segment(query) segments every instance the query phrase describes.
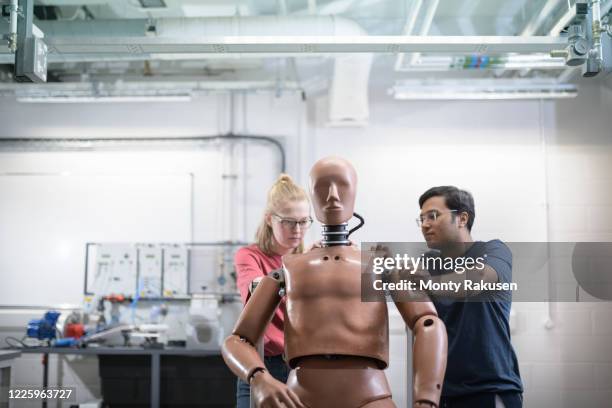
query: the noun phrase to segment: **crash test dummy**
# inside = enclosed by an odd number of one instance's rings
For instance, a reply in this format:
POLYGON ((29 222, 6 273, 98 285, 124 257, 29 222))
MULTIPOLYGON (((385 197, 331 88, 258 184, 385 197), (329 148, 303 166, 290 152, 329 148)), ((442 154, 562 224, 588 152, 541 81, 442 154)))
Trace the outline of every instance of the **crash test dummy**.
MULTIPOLYGON (((283 268, 264 277, 245 306, 231 335, 223 342, 222 353, 228 367, 238 376, 251 385, 253 399, 257 407, 358 408, 395 407, 384 371, 389 362, 388 317, 387 302, 362 302, 362 260, 360 252, 349 240, 348 221, 353 215, 357 183, 357 175, 352 165, 343 158, 329 157, 317 161, 310 172, 310 192, 316 217, 323 225, 321 247, 304 253, 283 256, 283 268), (266 370, 262 360, 255 347, 282 298, 286 298, 284 335, 285 339, 285 358, 291 369, 286 385, 277 381, 266 370)), ((413 302, 395 302, 403 319, 414 335, 413 352, 413 408, 438 407, 446 364, 447 340, 445 328, 430 300, 421 300, 413 302)))

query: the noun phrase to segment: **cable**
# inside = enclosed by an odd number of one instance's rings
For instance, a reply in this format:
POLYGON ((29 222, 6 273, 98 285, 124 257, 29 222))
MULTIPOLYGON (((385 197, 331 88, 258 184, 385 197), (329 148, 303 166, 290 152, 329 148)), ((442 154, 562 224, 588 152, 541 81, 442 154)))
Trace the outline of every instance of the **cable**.
POLYGON ((10 336, 5 338, 5 342, 9 347, 10 348, 26 348, 27 346, 20 340, 14 337, 10 336))
POLYGON ((27 340, 27 336, 24 336, 21 340, 12 336, 8 336, 5 338, 5 342, 9 347, 10 348, 15 349, 19 349, 30 348, 39 346, 39 341, 37 344, 33 345, 29 345, 23 340, 27 340))
POLYGON ((353 216, 359 219, 360 223, 355 227, 350 230, 347 236, 348 237, 350 237, 351 234, 361 228, 365 223, 365 221, 363 217, 356 213, 353 213, 353 216))

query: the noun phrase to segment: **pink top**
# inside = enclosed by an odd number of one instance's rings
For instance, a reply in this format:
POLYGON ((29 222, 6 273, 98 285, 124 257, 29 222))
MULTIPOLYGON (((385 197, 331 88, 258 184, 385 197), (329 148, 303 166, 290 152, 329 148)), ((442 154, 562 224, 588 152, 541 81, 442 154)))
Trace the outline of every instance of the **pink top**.
MULTIPOLYGON (((282 266, 282 260, 280 255, 267 256, 255 243, 238 250, 235 256, 235 267, 237 274, 237 286, 244 305, 248 300, 250 283, 255 279, 266 275, 273 270, 278 269, 282 266)), ((285 299, 283 298, 264 334, 264 356, 276 356, 282 354, 284 350, 284 319, 285 299)))

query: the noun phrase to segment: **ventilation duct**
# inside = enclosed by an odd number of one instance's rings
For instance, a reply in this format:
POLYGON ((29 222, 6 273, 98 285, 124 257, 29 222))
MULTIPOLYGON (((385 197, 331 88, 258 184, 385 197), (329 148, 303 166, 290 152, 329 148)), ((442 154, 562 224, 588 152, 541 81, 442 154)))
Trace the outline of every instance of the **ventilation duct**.
MULTIPOLYGON (((122 39, 140 37, 179 40, 176 46, 180 46, 180 39, 223 37, 287 37, 306 36, 310 37, 335 36, 347 38, 367 36, 367 32, 352 20, 331 16, 264 16, 240 17, 235 17, 104 20, 70 21, 42 21, 38 23, 46 38, 54 39, 69 38, 103 38, 111 40, 116 47, 122 47, 122 39)), ((368 84, 372 58, 371 54, 341 54, 335 58, 333 76, 328 92, 329 100, 329 122, 335 125, 350 125, 367 123, 369 114, 368 101, 368 84)), ((88 55, 86 48, 79 53, 70 55, 70 61, 92 61, 92 55, 88 55)), ((98 54, 98 59, 113 60, 112 52, 98 54)), ((118 60, 125 60, 127 55, 123 52, 116 56, 118 60)), ((143 59, 142 55, 135 51, 133 59, 143 59)), ((205 54, 201 58, 214 58, 215 54, 205 54)), ((145 57, 152 60, 157 56, 153 54, 145 57)), ((219 55, 224 56, 223 50, 219 49, 219 55)), ((262 58, 262 53, 253 56, 262 58)), ((312 55, 303 52, 301 56, 312 55)), ((51 53, 50 62, 55 59, 51 53)))

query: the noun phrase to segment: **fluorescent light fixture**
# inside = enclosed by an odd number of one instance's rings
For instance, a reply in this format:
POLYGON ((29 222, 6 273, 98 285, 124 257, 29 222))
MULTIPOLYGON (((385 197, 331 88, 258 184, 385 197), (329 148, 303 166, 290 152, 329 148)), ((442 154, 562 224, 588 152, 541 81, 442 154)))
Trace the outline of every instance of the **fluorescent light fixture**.
POLYGON ((0 83, 0 97, 14 97, 18 102, 29 103, 88 103, 155 102, 188 102, 202 95, 213 93, 223 93, 232 91, 257 92, 261 91, 270 92, 275 92, 279 90, 293 92, 302 92, 302 86, 295 82, 286 82, 279 86, 277 81, 271 80, 267 81, 174 81, 144 82, 122 82, 124 81, 89 83, 82 82, 74 83, 52 83, 43 85, 0 83))
POLYGON ((17 97, 17 101, 23 103, 101 103, 156 102, 188 102, 192 100, 191 95, 186 94, 184 95, 162 95, 156 96, 152 95, 134 96, 25 96, 17 97))
POLYGON ((556 69, 562 69, 566 67, 564 58, 553 58, 546 54, 513 54, 494 56, 475 54, 474 55, 452 56, 443 56, 429 55, 421 56, 411 64, 401 64, 396 66, 396 71, 402 72, 413 71, 444 71, 467 70, 512 70, 535 69, 547 70, 556 69))
POLYGON ((572 84, 559 84, 551 81, 509 80, 474 80, 470 81, 443 80, 439 81, 400 81, 393 87, 389 89, 388 93, 398 100, 517 100, 540 99, 562 99, 573 98, 577 96, 577 86, 572 84))
POLYGON ((425 90, 421 91, 402 91, 394 94, 394 98, 398 100, 518 100, 541 99, 566 99, 577 97, 577 92, 566 91, 560 92, 470 92, 460 92, 434 93, 425 90))

